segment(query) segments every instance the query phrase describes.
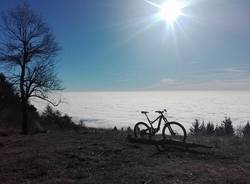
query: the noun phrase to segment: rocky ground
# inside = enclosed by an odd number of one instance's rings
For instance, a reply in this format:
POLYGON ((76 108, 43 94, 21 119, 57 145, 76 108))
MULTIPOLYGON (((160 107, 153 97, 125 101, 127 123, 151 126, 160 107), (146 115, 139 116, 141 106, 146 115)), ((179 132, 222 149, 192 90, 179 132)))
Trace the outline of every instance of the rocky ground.
POLYGON ((185 152, 171 149, 164 152, 158 152, 155 146, 137 144, 131 143, 126 139, 127 133, 108 130, 85 129, 77 132, 62 132, 32 135, 24 136, 16 134, 0 136, 0 183, 10 184, 23 183, 43 183, 49 184, 64 183, 68 184, 75 183, 105 183, 109 184, 114 183, 162 184, 171 183, 201 183, 205 184, 210 183, 250 183, 250 140, 238 138, 206 138, 202 137, 198 138, 189 138, 189 141, 214 146, 212 150, 196 150, 204 153, 190 152, 185 152))

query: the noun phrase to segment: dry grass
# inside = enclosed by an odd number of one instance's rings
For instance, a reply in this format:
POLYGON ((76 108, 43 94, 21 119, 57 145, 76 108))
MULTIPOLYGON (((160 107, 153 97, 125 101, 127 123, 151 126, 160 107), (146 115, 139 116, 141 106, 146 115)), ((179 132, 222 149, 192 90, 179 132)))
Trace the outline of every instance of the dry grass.
POLYGON ((4 181, 4 183, 47 183, 51 184, 62 183, 139 183, 143 184, 164 183, 250 183, 250 141, 245 139, 231 138, 191 138, 193 142, 202 143, 218 147, 208 153, 198 154, 188 152, 174 151, 158 153, 154 146, 141 145, 129 143, 126 138, 126 133, 104 130, 87 129, 77 133, 75 132, 66 132, 25 136, 15 135, 4 137, 0 137, 0 181, 4 181))

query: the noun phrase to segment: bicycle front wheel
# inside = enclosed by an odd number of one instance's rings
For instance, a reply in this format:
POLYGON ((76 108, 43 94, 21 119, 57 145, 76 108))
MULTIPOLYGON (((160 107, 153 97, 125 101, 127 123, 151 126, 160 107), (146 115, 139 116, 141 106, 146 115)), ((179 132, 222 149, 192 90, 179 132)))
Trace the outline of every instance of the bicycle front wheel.
POLYGON ((146 123, 142 122, 138 122, 134 127, 134 134, 136 138, 138 138, 151 139, 151 132, 150 128, 146 123))
POLYGON ((166 123, 162 131, 163 140, 164 139, 165 139, 177 141, 185 142, 187 136, 185 128, 180 123, 176 122, 170 122, 166 123))

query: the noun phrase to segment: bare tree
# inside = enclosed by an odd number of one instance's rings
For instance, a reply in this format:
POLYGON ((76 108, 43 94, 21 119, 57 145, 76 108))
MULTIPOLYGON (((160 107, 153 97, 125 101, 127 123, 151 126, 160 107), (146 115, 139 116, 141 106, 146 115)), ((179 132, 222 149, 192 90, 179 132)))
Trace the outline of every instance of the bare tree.
POLYGON ((49 102, 56 106, 49 98, 48 94, 53 90, 57 90, 61 89, 60 85, 61 83, 54 72, 56 61, 55 59, 60 49, 52 33, 48 27, 43 21, 41 16, 32 10, 28 4, 24 3, 2 14, 2 23, 0 26, 0 63, 4 64, 5 70, 15 86, 19 93, 22 105, 22 134, 28 134, 28 114, 27 109, 30 97, 36 97, 49 102))

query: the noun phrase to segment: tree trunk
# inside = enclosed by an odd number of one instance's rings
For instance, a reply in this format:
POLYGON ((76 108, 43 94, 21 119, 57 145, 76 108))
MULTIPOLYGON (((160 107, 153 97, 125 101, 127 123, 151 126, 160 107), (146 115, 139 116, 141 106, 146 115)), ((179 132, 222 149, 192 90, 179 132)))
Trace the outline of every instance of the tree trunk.
POLYGON ((22 115, 22 130, 21 134, 27 135, 28 133, 28 119, 27 102, 28 102, 27 95, 25 93, 24 85, 25 69, 25 57, 23 60, 23 65, 21 67, 20 84, 21 99, 21 103, 22 107, 21 105, 22 115))
POLYGON ((22 99, 22 130, 21 134, 27 135, 28 133, 28 116, 27 105, 27 101, 26 99, 22 99))

